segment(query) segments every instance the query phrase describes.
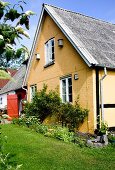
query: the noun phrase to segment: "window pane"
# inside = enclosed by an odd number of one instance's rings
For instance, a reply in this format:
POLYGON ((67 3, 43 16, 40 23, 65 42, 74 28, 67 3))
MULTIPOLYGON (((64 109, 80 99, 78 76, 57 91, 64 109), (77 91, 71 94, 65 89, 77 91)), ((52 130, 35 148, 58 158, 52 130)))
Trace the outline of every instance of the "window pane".
POLYGON ((69 94, 72 94, 72 86, 70 86, 69 89, 69 94))
POLYGON ((72 84, 72 78, 68 78, 68 85, 71 86, 72 84))
POLYGON ((53 47, 54 45, 54 40, 52 38, 51 43, 53 47))
POLYGON ((66 87, 66 80, 64 80, 66 79, 62 80, 62 87, 66 87))
POLYGON ((54 59, 54 53, 52 53, 52 62, 54 59))
POLYGON ((73 94, 69 95, 69 102, 72 102, 72 95, 73 94))
POLYGON ((69 102, 72 102, 72 78, 68 78, 68 96, 69 102))
POLYGON ((37 87, 38 86, 34 85, 30 87, 30 100, 32 100, 34 95, 35 95, 36 90, 37 92, 37 87))
POLYGON ((66 96, 66 80, 64 80, 66 79, 62 80, 62 94, 65 94, 66 96))
POLYGON ((62 89, 62 95, 65 94, 66 96, 66 88, 64 86, 62 89))
POLYGON ((50 39, 46 44, 46 64, 47 64, 53 61, 54 59, 54 39, 50 39))
POLYGON ((52 46, 52 60, 54 60, 54 46, 52 46))
POLYGON ((67 77, 67 78, 61 80, 62 82, 62 101, 65 102, 72 102, 72 78, 71 77, 67 77))
POLYGON ((65 102, 66 102, 66 95, 62 95, 62 101, 65 102))

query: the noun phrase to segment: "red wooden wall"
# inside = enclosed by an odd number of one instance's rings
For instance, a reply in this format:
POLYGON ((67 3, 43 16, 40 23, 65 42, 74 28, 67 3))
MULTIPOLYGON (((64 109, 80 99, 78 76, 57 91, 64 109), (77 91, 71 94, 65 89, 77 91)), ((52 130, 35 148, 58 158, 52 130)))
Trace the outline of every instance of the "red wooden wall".
POLYGON ((10 94, 12 95, 8 95, 7 98, 7 111, 9 116, 13 118, 15 118, 19 117, 19 113, 18 109, 19 111, 18 106, 18 98, 16 94, 10 94))

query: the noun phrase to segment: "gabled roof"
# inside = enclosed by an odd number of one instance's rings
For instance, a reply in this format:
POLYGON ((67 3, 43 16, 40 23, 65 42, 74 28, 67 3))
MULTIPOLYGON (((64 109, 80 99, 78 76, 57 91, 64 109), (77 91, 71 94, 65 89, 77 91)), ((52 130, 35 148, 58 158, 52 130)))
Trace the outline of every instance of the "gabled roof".
POLYGON ((0 94, 3 94, 8 92, 17 90, 21 88, 22 88, 22 86, 25 74, 26 70, 26 65, 22 65, 24 66, 21 66, 17 72, 13 77, 13 79, 8 82, 0 91, 0 94))
MULTIPOLYGON (((8 83, 9 79, 0 79, 0 90, 2 88, 8 83)), ((13 77, 17 71, 16 69, 12 69, 8 68, 7 71, 8 72, 10 73, 11 77, 13 77)))
POLYGON ((111 68, 115 68, 115 25, 101 20, 90 17, 74 12, 55 7, 50 5, 44 4, 42 10, 37 29, 35 37, 33 44, 29 63, 25 79, 26 82, 27 75, 29 72, 30 67, 33 54, 37 40, 37 38, 39 35, 40 30, 42 22, 44 11, 46 11, 68 39, 89 67, 93 66, 92 65, 111 68))

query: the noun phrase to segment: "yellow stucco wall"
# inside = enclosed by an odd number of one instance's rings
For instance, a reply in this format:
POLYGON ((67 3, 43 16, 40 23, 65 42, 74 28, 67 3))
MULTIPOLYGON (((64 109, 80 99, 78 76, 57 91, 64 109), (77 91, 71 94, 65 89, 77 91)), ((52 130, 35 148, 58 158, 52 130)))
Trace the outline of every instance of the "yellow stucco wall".
POLYGON ((78 96, 79 96, 79 101, 81 106, 90 110, 89 114, 88 119, 80 128, 80 131, 87 132, 92 132, 94 128, 95 123, 94 119, 96 114, 96 102, 95 104, 96 98, 95 100, 96 94, 95 96, 96 91, 95 82, 96 84, 95 72, 93 69, 89 68, 70 43, 64 35, 53 21, 48 15, 46 15, 43 24, 42 22, 42 26, 41 30, 35 51, 35 53, 39 53, 40 55, 40 60, 36 60, 34 55, 34 57, 30 70, 29 76, 28 79, 28 98, 29 100, 30 89, 30 85, 37 84, 37 88, 38 90, 42 88, 44 83, 48 85, 48 89, 54 89, 58 87, 60 91, 60 77, 65 76, 71 74, 72 76, 72 83, 73 97, 73 101, 76 101, 78 96), (46 41, 54 37, 55 41, 55 64, 52 65, 46 68, 44 68, 45 62, 45 49, 44 45, 46 41), (64 45, 62 48, 58 47, 58 39, 60 38, 64 40, 64 45), (79 78, 78 80, 74 80, 74 74, 77 73, 79 78))
MULTIPOLYGON (((107 69, 107 75, 103 81, 103 103, 106 104, 115 104, 115 71, 113 70, 111 70, 111 71, 107 69)), ((110 108, 104 108, 104 121, 106 121, 108 123, 109 127, 115 126, 115 108, 111 108, 111 105, 110 108)), ((104 74, 104 71, 102 70, 99 75, 100 75, 100 79, 104 74)))

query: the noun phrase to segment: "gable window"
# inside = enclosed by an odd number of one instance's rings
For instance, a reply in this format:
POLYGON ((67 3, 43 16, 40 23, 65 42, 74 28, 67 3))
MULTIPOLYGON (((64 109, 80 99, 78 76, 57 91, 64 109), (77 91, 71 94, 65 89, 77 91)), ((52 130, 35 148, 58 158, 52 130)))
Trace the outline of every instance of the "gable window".
POLYGON ((32 101, 33 97, 35 94, 36 91, 37 93, 37 86, 35 85, 31 85, 30 88, 30 101, 32 101))
POLYGON ((72 77, 70 76, 66 77, 61 79, 61 94, 62 102, 72 102, 72 77))
POLYGON ((45 61, 46 59, 45 63, 46 62, 45 64, 47 65, 54 62, 54 39, 51 39, 45 43, 45 61))

